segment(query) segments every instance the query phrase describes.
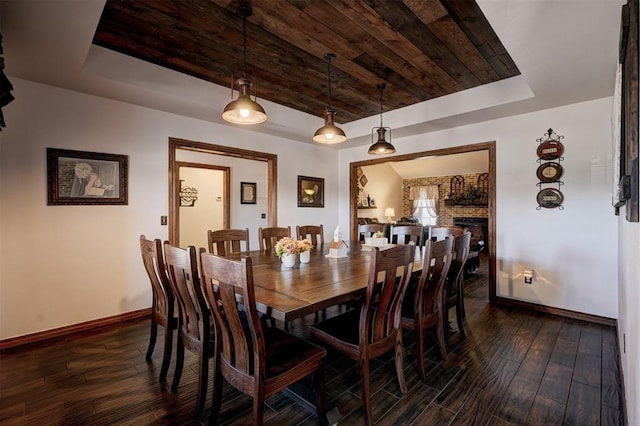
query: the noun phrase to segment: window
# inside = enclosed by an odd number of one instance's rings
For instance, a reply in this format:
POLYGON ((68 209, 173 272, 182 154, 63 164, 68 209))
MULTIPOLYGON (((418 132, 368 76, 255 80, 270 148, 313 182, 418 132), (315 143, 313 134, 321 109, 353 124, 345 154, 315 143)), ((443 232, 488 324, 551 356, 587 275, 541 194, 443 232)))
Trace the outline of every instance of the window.
POLYGON ((419 219, 420 223, 423 225, 438 225, 438 209, 439 189, 437 185, 430 185, 426 186, 410 187, 410 199, 413 200, 413 216, 419 219))

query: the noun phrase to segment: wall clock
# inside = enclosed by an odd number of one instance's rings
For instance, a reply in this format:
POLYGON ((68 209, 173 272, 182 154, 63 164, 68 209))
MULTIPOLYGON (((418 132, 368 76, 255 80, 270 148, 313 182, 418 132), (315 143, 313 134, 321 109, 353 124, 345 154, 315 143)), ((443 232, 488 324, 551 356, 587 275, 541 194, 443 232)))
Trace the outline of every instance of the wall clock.
POLYGON ((564 147, 562 143, 557 140, 553 139, 549 139, 544 142, 540 143, 537 149, 537 155, 540 159, 545 161, 558 159, 562 157, 564 151, 564 147))
POLYGON ((562 193, 560 190, 552 188, 546 188, 539 191, 537 197, 537 201, 540 207, 549 208, 556 208, 561 206, 564 198, 562 193))
POLYGON ((538 178, 540 182, 545 183, 550 183, 557 182, 561 177, 563 173, 563 168, 559 163, 553 162, 546 163, 542 163, 538 168, 536 173, 538 178))

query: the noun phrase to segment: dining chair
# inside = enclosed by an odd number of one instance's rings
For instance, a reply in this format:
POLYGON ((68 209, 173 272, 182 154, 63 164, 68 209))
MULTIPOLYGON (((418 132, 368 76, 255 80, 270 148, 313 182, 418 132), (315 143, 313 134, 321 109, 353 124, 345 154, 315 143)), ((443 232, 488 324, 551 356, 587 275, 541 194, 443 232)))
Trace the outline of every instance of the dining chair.
POLYGON ((152 286, 152 305, 150 338, 145 360, 150 363, 157 337, 158 326, 165 327, 163 357, 160 372, 160 382, 165 382, 171 359, 173 348, 173 339, 174 333, 177 328, 178 319, 175 312, 175 297, 168 278, 162 248, 162 243, 160 239, 150 240, 146 239, 145 235, 141 235, 139 239, 143 263, 152 286))
POLYGON ((443 316, 444 290, 445 283, 453 255, 453 239, 449 238, 438 242, 426 241, 424 248, 422 269, 415 287, 411 283, 403 299, 402 318, 402 328, 414 332, 415 336, 418 374, 421 380, 426 381, 425 366, 425 330, 435 327, 440 351, 443 360, 447 360, 447 352, 445 328, 447 324, 443 316))
POLYGON ((265 228, 259 227, 258 232, 259 246, 261 251, 271 251, 279 239, 286 237, 291 237, 291 227, 290 226, 286 227, 269 227, 265 228))
POLYGON ((358 225, 358 233, 360 241, 364 241, 364 237, 370 237, 377 232, 381 232, 384 233, 386 229, 386 225, 378 223, 370 223, 358 225))
MULTIPOLYGON (((454 307, 456 308, 456 316, 458 329, 463 340, 466 336, 463 324, 464 316, 463 279, 464 267, 468 257, 471 237, 471 232, 465 232, 463 235, 455 237, 453 246, 454 258, 451 266, 449 270, 445 286, 444 305, 443 316, 445 323, 448 323, 449 314, 449 310, 454 307)), ((445 340, 448 345, 448 340, 445 340)))
POLYGON ((424 242, 424 229, 422 226, 404 225, 391 226, 390 237, 389 239, 391 243, 406 244, 413 241, 416 246, 421 246, 424 242))
POLYGON ((447 238, 451 236, 459 236, 463 234, 463 229, 459 227, 455 226, 436 226, 430 228, 430 238, 435 241, 447 238))
POLYGON ((302 240, 306 238, 310 240, 312 245, 315 247, 319 244, 324 244, 324 235, 323 226, 322 224, 318 226, 312 225, 307 225, 303 226, 297 225, 296 230, 297 239, 302 240))
POLYGON ((252 261, 248 256, 237 261, 203 252, 200 253, 201 265, 201 273, 205 294, 212 309, 215 321, 216 339, 216 355, 213 377, 213 406, 211 411, 210 424, 217 424, 222 398, 222 378, 237 389, 253 398, 253 425, 261 425, 263 421, 265 399, 308 376, 313 374, 314 378, 316 413, 321 424, 325 421, 323 362, 327 354, 326 350, 275 327, 268 327, 261 322, 257 311, 254 290, 252 261), (244 304, 239 309, 238 294, 242 297, 244 304))
POLYGON ((208 245, 209 253, 225 256, 232 253, 238 253, 242 251, 248 251, 250 250, 249 233, 248 227, 244 229, 234 229, 208 230, 208 245), (244 242, 244 250, 241 247, 241 242, 244 242))
POLYGON ((202 415, 206 398, 209 368, 209 359, 215 355, 214 347, 215 343, 213 321, 200 282, 198 271, 196 249, 192 245, 185 249, 177 247, 165 242, 164 246, 165 258, 169 277, 178 305, 179 318, 178 325, 177 353, 175 371, 171 389, 172 394, 177 392, 184 364, 184 352, 185 348, 199 357, 198 383, 195 414, 195 419, 199 420, 202 415))
POLYGON ((347 311, 334 317, 317 323, 310 326, 310 336, 316 341, 343 354, 353 360, 358 361, 360 369, 363 409, 366 423, 371 425, 373 421, 370 397, 370 360, 394 349, 396 372, 401 392, 407 394, 407 389, 403 368, 403 351, 401 325, 401 315, 402 299, 410 279, 414 260, 415 244, 397 246, 381 251, 375 246, 370 253, 370 263, 367 288, 361 308, 347 311))

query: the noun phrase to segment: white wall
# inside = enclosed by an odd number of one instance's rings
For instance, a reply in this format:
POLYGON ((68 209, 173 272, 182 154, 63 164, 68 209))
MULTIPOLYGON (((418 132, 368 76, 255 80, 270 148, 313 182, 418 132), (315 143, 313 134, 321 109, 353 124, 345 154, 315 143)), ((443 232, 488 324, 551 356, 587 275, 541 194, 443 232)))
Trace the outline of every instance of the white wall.
POLYGON ((358 210, 358 217, 373 218, 377 218, 382 223, 386 223, 385 209, 389 207, 394 208, 396 214, 395 221, 401 217, 402 207, 402 179, 390 164, 381 164, 362 166, 363 173, 367 178, 367 183, 360 198, 366 199, 368 195, 375 200, 377 209, 362 209, 358 210))
POLYGON ((12 78, 16 100, 3 109, 8 127, 1 132, 0 160, 0 339, 13 337, 128 312, 151 306, 150 286, 141 262, 138 241, 139 234, 164 239, 168 237, 167 227, 160 226, 160 215, 168 215, 168 137, 174 137, 278 154, 278 223, 295 225, 301 216, 308 223, 323 223, 326 229, 333 230, 337 224, 338 202, 337 151, 310 144, 302 144, 241 129, 218 125, 132 105, 12 78), (129 155, 129 204, 125 206, 46 206, 46 151, 48 147, 122 154, 129 155), (298 174, 325 178, 325 208, 297 208, 296 186, 298 174))
MULTIPOLYGON (((398 154, 402 154, 496 140, 497 205, 496 212, 497 275, 499 296, 617 319, 618 310, 617 277, 617 221, 611 206, 611 164, 610 121, 612 98, 598 100, 446 130, 393 141, 398 154), (554 209, 537 210, 536 142, 550 127, 564 137, 565 153, 562 191, 565 197, 564 210, 554 209), (521 274, 525 267, 534 269, 537 275, 533 285, 525 285, 521 274)), ((340 151, 340 166, 341 180, 348 179, 348 163, 368 158, 366 147, 340 151)), ((348 187, 340 187, 340 226, 349 229, 348 187)))
POLYGON ((619 239, 619 307, 618 330, 620 354, 625 385, 626 403, 629 425, 640 425, 640 338, 638 330, 640 330, 640 263, 639 259, 640 245, 640 224, 627 222, 625 218, 625 213, 623 208, 618 219, 619 225, 618 231, 619 239))

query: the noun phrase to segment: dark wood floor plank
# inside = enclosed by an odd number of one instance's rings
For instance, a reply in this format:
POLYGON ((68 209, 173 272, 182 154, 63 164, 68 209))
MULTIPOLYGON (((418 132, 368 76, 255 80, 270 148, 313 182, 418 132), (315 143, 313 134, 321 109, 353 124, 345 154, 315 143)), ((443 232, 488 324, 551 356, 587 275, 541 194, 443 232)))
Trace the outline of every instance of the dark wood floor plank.
MULTIPOLYGON (((404 366, 409 392, 406 396, 399 391, 391 353, 373 361, 371 370, 372 402, 376 424, 474 424, 504 426, 536 424, 560 424, 565 410, 565 424, 623 425, 617 338, 615 328, 513 308, 494 306, 487 303, 487 266, 482 261, 479 273, 465 280, 467 339, 456 333, 449 335, 450 351, 447 361, 443 361, 430 333, 426 347, 427 373, 426 384, 417 378, 414 339, 410 332, 404 335, 404 366)), ((150 328, 149 320, 134 321, 62 337, 20 348, 0 352, 0 423, 10 425, 55 424, 192 425, 197 388, 198 358, 187 351, 180 389, 173 395, 158 379, 162 355, 162 328, 150 363, 145 360, 150 328)), ((358 363, 330 352, 325 367, 327 398, 340 409, 340 424, 363 424, 358 363)), ((313 416, 282 392, 265 401, 265 423, 275 425, 296 423, 300 426, 316 424, 313 416)), ((225 382, 219 425, 244 425, 252 422, 252 400, 225 382)), ((290 323, 291 332, 308 338, 308 327, 315 319, 310 315, 290 323)), ((202 423, 207 424, 213 388, 210 382, 202 423)), ((169 370, 168 383, 172 381, 175 365, 175 353, 169 370)), ((327 316, 335 315, 345 308, 327 308, 327 316)))
POLYGON ((563 421, 566 408, 566 405, 551 399, 538 395, 535 399, 524 424, 535 426, 561 425, 563 421))
POLYGON ((559 337, 556 342, 552 353, 549 361, 565 365, 573 368, 575 364, 575 360, 577 352, 578 344, 578 340, 569 340, 559 337))
POLYGON ((504 397, 493 414, 515 424, 524 424, 537 393, 539 385, 539 381, 534 381, 516 375, 509 386, 504 397))
POLYGON ((573 369, 565 365, 552 362, 549 362, 538 391, 539 396, 552 399, 563 404, 567 402, 570 389, 573 372, 573 369))
POLYGON ((567 408, 565 416, 565 425, 570 426, 596 425, 600 423, 601 417, 601 411, 600 394, 599 389, 579 382, 573 381, 571 387, 567 404, 567 408))
POLYGON ((581 383, 596 387, 599 389, 601 385, 602 367, 602 361, 601 357, 578 352, 574 369, 573 380, 581 383))

